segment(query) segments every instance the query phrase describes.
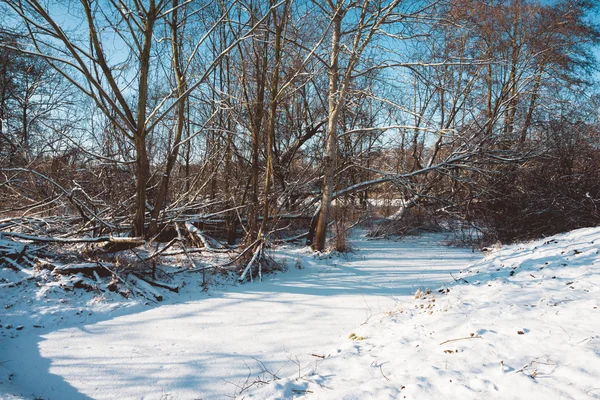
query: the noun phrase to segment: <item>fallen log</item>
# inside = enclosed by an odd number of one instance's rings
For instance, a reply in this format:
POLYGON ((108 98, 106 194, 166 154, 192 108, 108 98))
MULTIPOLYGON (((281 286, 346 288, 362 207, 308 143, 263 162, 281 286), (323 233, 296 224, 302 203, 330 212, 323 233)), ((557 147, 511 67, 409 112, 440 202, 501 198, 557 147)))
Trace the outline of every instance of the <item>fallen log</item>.
POLYGON ((104 291, 98 287, 96 283, 89 278, 84 276, 81 274, 75 274, 77 275, 63 276, 59 282, 60 287, 67 291, 72 291, 75 289, 83 289, 89 292, 94 291, 104 291))
POLYGON ((135 276, 139 279, 153 286, 161 288, 166 289, 175 293, 179 293, 179 286, 174 284, 170 284, 170 283, 153 280, 149 278, 141 276, 136 274, 135 276))
POLYGON ((241 275, 238 279, 241 283, 245 278, 247 273, 250 272, 250 281, 254 280, 253 279, 251 270, 255 262, 258 260, 259 270, 259 276, 261 281, 262 279, 262 275, 260 267, 260 257, 263 247, 263 243, 261 242, 258 246, 253 255, 253 256, 241 275))
MULTIPOLYGON (((306 237, 310 235, 312 233, 309 231, 300 234, 292 237, 272 240, 275 243, 290 243, 306 237)), ((333 220, 328 223, 328 228, 332 226, 335 222, 335 220, 333 220)))
POLYGON ((27 277, 15 282, 11 282, 2 284, 0 284, 0 289, 3 288, 10 288, 18 286, 27 281, 32 280, 36 278, 35 276, 31 276, 27 277))
POLYGON ((8 262, 9 259, 18 263, 25 262, 31 266, 35 264, 30 260, 34 258, 33 253, 38 253, 41 249, 40 247, 34 246, 27 244, 10 240, 0 240, 0 258, 4 258, 8 262))
POLYGON ((136 291, 141 295, 146 298, 148 298, 148 294, 152 295, 159 302, 163 300, 162 295, 155 290, 151 285, 132 274, 129 274, 128 277, 129 282, 134 286, 136 291))
POLYGON ((59 243, 63 243, 67 244, 72 243, 104 243, 108 242, 118 244, 130 244, 141 245, 145 243, 144 239, 140 237, 123 237, 107 236, 97 237, 69 238, 47 237, 34 236, 15 232, 1 232, 2 236, 16 238, 36 242, 59 243))
POLYGON ((27 246, 23 243, 6 240, 4 241, 0 241, 0 255, 4 256, 5 255, 14 255, 18 254, 22 252, 26 249, 27 246))
POLYGON ((18 263, 10 258, 6 257, 2 258, 6 261, 6 265, 10 268, 18 272, 20 272, 24 273, 28 275, 32 275, 33 273, 32 271, 22 266, 18 263))
POLYGON ((94 277, 95 273, 102 277, 107 277, 112 275, 111 271, 102 265, 97 263, 80 263, 78 264, 69 264, 61 265, 51 264, 55 266, 52 270, 53 274, 62 275, 71 275, 81 273, 89 276, 94 277))
POLYGON ((188 231, 192 237, 197 238, 201 242, 205 249, 211 252, 219 252, 226 253, 230 251, 229 249, 226 249, 221 246, 220 248, 215 247, 210 243, 210 239, 191 223, 189 222, 185 222, 185 226, 188 231))
MULTIPOLYGON (((134 288, 129 285, 127 281, 120 277, 116 272, 112 270, 107 266, 99 262, 98 263, 99 267, 100 266, 110 273, 113 278, 113 281, 106 287, 111 291, 117 291, 116 283, 119 281, 128 289, 129 289, 132 294, 135 295, 135 291, 134 288), (110 285, 113 285, 114 282, 114 285, 112 289, 110 285)), ((120 294, 127 298, 129 297, 121 291, 119 291, 120 294)))

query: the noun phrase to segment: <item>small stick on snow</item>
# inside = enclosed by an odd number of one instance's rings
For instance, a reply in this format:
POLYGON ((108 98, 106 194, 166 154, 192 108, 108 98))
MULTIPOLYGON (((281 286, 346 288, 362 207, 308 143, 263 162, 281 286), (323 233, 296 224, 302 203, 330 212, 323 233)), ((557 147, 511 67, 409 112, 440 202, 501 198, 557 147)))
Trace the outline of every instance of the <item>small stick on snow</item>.
POLYGON ((578 345, 584 342, 584 341, 588 341, 588 343, 595 337, 591 336, 586 338, 585 338, 576 344, 578 345))
POLYGON ((472 336, 466 337, 453 339, 447 340, 439 344, 442 345, 451 342, 457 341, 470 339, 474 339, 478 338, 479 339, 483 339, 483 337, 479 335, 474 335, 476 336, 472 336))
POLYGON ((387 381, 390 381, 390 379, 384 374, 382 369, 382 365, 380 365, 379 368, 382 375, 387 381))
POLYGON ((569 339, 572 339, 571 335, 565 330, 563 326, 559 325, 562 330, 567 334, 568 337, 569 335, 569 339))
POLYGON ((462 278, 458 278, 454 277, 454 276, 451 272, 450 274, 452 278, 453 278, 455 282, 459 282, 462 281, 467 284, 469 283, 466 279, 462 278))
POLYGON ((524 366, 519 369, 515 371, 514 370, 514 374, 520 373, 522 372, 529 367, 529 364, 525 364, 524 366))

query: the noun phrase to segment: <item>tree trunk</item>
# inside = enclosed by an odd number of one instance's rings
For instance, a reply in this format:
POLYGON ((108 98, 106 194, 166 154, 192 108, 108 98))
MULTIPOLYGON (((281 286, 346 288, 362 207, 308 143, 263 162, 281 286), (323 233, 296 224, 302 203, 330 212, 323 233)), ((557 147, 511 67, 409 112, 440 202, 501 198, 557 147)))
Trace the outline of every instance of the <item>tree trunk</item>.
POLYGON ((264 37, 264 45, 260 48, 254 48, 254 52, 256 56, 256 80, 257 90, 256 97, 251 108, 252 149, 251 172, 251 189, 250 204, 249 227, 248 231, 247 242, 251 243, 255 241, 258 235, 259 195, 259 158, 260 152, 261 134, 264 112, 264 103, 265 97, 268 62, 268 37, 264 37))
POLYGON ((144 38, 142 51, 140 55, 140 64, 139 89, 137 107, 137 124, 134 138, 136 151, 136 176, 137 180, 136 197, 136 207, 133 225, 134 236, 146 236, 145 224, 146 194, 146 187, 150 174, 149 162, 146 145, 146 138, 148 133, 146 127, 146 111, 148 96, 148 81, 150 65, 150 54, 153 37, 152 39, 153 28, 156 17, 156 11, 155 2, 151 1, 148 9, 147 18, 143 27, 144 38))
MULTIPOLYGON (((152 213, 150 227, 148 233, 149 236, 157 235, 158 229, 158 220, 160 213, 165 205, 169 189, 169 184, 171 173, 178 156, 185 122, 185 112, 187 101, 180 101, 176 109, 176 121, 175 135, 172 149, 168 155, 164 173, 162 177, 154 207, 152 213)), ((187 89, 187 83, 180 64, 180 45, 178 29, 179 22, 178 15, 179 0, 173 0, 172 4, 174 11, 172 12, 171 31, 173 62, 177 86, 177 90, 178 98, 183 97, 187 89)))
POLYGON ((277 21, 276 8, 272 9, 273 22, 275 26, 274 48, 275 58, 275 64, 270 87, 269 118, 269 124, 267 130, 267 147, 266 152, 267 156, 265 180, 265 189, 263 207, 263 218, 259 235, 266 233, 266 226, 269 216, 269 212, 270 204, 269 197, 274 176, 274 158, 273 149, 275 141, 275 128, 277 116, 278 95, 279 87, 279 72, 281 64, 282 54, 281 46, 283 31, 286 21, 288 1, 286 2, 279 23, 277 21))
POLYGON ((541 84, 541 79, 543 71, 544 66, 544 62, 542 62, 536 75, 534 87, 532 92, 529 106, 525 121, 523 125, 520 140, 521 145, 526 141, 529 128, 532 122, 533 117, 533 113, 537 104, 537 100, 538 94, 541 84))
POLYGON ((146 186, 149 176, 149 164, 146 149, 146 139, 144 135, 137 135, 135 139, 135 145, 137 157, 136 160, 136 206, 133 224, 133 234, 137 237, 143 237, 145 234, 145 227, 146 191, 146 186))
POLYGON ((341 27, 342 15, 337 11, 333 18, 333 32, 332 37, 331 60, 329 71, 328 120, 328 135, 326 151, 324 163, 324 176, 322 192, 321 208, 315 230, 315 237, 312 246, 314 250, 322 251, 325 246, 326 234, 334 187, 335 185, 335 173, 337 157, 337 122, 341 101, 338 97, 339 75, 338 63, 341 32, 341 27))

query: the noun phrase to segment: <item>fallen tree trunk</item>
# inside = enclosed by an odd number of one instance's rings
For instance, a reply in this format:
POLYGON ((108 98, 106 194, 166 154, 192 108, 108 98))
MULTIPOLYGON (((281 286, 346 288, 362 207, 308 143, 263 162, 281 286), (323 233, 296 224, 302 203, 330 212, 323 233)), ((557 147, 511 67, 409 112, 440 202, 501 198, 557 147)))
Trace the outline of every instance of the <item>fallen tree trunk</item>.
POLYGON ((186 221, 185 227, 192 237, 197 238, 204 247, 207 250, 211 252, 220 252, 225 253, 231 250, 220 247, 222 248, 216 248, 210 243, 210 239, 191 223, 186 221))
POLYGON ((27 277, 15 282, 11 282, 2 284, 0 284, 0 289, 5 288, 12 288, 20 285, 23 283, 36 278, 35 276, 30 276, 28 277, 27 277))
POLYGON ((135 290, 141 295, 147 299, 149 294, 153 296, 159 302, 163 300, 162 295, 155 290, 150 284, 130 273, 127 278, 131 284, 133 284, 135 290))
POLYGON ((54 268, 52 270, 53 274, 62 275, 70 275, 78 273, 82 273, 89 276, 94 277, 95 272, 98 276, 105 277, 111 276, 112 274, 108 269, 103 266, 96 263, 80 263, 78 264, 54 265, 54 268))
POLYGON ((136 274, 135 276, 139 279, 153 286, 161 288, 166 289, 172 292, 177 293, 179 292, 179 286, 174 284, 171 284, 166 282, 162 282, 150 279, 136 274))
POLYGON ((94 237, 72 238, 46 237, 35 236, 14 232, 2 232, 1 235, 7 237, 11 237, 36 242, 59 243, 107 243, 140 245, 145 243, 144 239, 140 237, 125 237, 105 236, 93 238, 94 237))
POLYGON ((22 266, 18 263, 10 258, 6 257, 3 257, 7 264, 6 265, 10 268, 18 272, 21 272, 31 276, 32 272, 32 271, 22 266))
POLYGON ((253 279, 251 270, 257 260, 258 260, 259 270, 259 274, 260 280, 262 280, 262 276, 260 266, 260 258, 262 251, 263 247, 263 243, 260 243, 256 249, 251 260, 249 262, 241 275, 238 280, 241 282, 245 279, 247 273, 250 272, 250 281, 254 280, 253 279))

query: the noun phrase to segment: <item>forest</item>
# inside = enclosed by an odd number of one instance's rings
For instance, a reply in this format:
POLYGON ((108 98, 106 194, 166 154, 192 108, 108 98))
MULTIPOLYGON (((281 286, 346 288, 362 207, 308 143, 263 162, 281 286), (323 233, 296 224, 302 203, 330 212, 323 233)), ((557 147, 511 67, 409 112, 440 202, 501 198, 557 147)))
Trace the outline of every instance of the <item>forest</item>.
POLYGON ((597 65, 594 51, 600 37, 594 1, 422 1, 418 0, 312 1, 115 1, 48 2, 4 0, 1 5, 4 18, 0 30, 0 117, 1 227, 6 237, 55 242, 113 242, 116 248, 181 239, 176 230, 188 223, 232 246, 241 241, 254 252, 264 243, 301 238, 316 250, 325 250, 328 229, 341 233, 358 221, 388 219, 375 233, 405 231, 433 221, 476 230, 489 242, 531 238, 598 223, 599 177, 597 65))

